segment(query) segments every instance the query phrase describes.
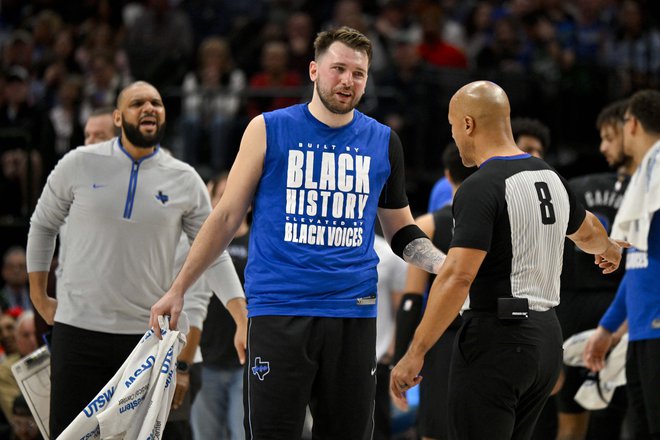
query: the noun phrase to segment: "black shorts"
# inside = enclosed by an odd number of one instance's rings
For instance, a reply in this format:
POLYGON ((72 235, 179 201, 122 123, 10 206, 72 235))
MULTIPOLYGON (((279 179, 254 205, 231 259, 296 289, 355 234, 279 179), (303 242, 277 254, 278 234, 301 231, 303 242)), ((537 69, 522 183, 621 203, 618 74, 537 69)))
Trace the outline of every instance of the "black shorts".
POLYGON ((301 437, 307 404, 313 417, 313 435, 315 439, 371 439, 374 427, 373 417, 376 382, 376 361, 375 356, 376 318, 334 318, 279 316, 250 317, 248 329, 248 361, 245 371, 244 394, 246 439, 293 439, 301 437))
POLYGON ((418 424, 419 434, 423 437, 442 439, 448 438, 448 404, 449 370, 455 337, 461 324, 461 319, 459 316, 444 333, 432 348, 426 354, 421 375, 423 379, 419 386, 420 394, 418 413, 418 424))
POLYGON ((629 341, 626 366, 626 373, 628 397, 631 411, 631 430, 632 438, 658 438, 660 434, 660 375, 658 371, 660 363, 660 339, 649 339, 645 340, 629 341))

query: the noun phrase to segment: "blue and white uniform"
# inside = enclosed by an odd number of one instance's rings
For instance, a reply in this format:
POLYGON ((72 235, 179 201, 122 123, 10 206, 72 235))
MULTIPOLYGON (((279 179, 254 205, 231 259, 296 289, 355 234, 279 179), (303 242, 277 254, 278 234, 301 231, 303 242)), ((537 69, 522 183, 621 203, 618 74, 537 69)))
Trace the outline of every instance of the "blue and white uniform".
MULTIPOLYGON (((255 195, 253 221, 246 272, 246 291, 250 317, 266 315, 287 315, 329 317, 376 317, 377 255, 373 248, 374 226, 380 196, 390 174, 390 129, 357 111, 351 123, 339 128, 329 127, 313 117, 303 104, 264 114, 267 132, 267 146, 263 174, 255 195)), ((398 200, 383 200, 382 206, 399 208, 408 206, 404 193, 398 200)))
POLYGON ((341 127, 330 127, 315 119, 305 103, 264 114, 267 144, 262 175, 256 190, 246 272, 246 292, 249 316, 245 419, 247 438, 300 438, 306 409, 309 404, 314 420, 314 430, 327 438, 372 439, 376 372, 376 306, 378 256, 374 250, 374 227, 378 208, 399 209, 408 205, 405 189, 401 145, 398 136, 387 127, 355 110, 351 122, 341 127))

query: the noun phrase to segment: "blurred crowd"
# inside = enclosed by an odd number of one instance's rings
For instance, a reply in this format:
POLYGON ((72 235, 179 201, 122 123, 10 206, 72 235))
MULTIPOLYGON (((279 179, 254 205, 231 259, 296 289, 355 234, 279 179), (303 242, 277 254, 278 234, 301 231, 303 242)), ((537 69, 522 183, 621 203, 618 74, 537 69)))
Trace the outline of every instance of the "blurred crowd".
POLYGON ((512 102, 513 114, 538 118, 551 128, 554 144, 546 159, 570 177, 573 167, 584 169, 584 156, 593 156, 597 135, 592 122, 603 104, 642 88, 657 87, 660 80, 660 32, 652 17, 660 17, 658 2, 647 0, 411 0, 340 0, 317 2, 306 0, 131 0, 35 1, 3 0, 0 9, 0 146, 1 164, 0 187, 4 201, 0 206, 0 219, 27 219, 47 175, 62 154, 83 143, 83 124, 94 109, 114 105, 118 91, 133 80, 149 80, 164 96, 170 122, 164 144, 206 177, 231 166, 242 131, 250 118, 262 112, 306 100, 312 95, 307 78, 313 39, 318 31, 334 25, 348 25, 365 33, 376 45, 369 85, 360 110, 391 126, 401 135, 405 151, 412 209, 421 211, 441 167, 440 149, 451 139, 445 113, 448 100, 458 87, 476 78, 494 80, 506 90, 512 102))

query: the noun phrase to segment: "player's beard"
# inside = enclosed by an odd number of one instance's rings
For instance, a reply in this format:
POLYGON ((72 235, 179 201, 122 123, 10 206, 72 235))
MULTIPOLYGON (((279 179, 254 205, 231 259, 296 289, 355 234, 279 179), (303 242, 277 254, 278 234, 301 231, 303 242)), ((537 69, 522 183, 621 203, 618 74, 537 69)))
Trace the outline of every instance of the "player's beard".
POLYGON ((334 96, 334 91, 323 88, 319 85, 320 81, 315 81, 315 86, 320 99, 324 106, 332 113, 342 115, 351 112, 359 103, 362 96, 353 96, 353 100, 346 104, 339 103, 334 96))
POLYGON ((620 168, 629 166, 632 160, 633 159, 629 156, 625 155, 622 151, 619 157, 616 158, 616 159, 610 166, 611 169, 617 170, 620 168))
POLYGON ((156 123, 157 127, 156 132, 152 134, 146 135, 141 132, 138 125, 132 124, 126 121, 126 118, 122 118, 122 128, 126 137, 131 144, 138 148, 145 148, 145 149, 154 147, 160 143, 164 135, 165 129, 165 122, 161 123, 156 123))

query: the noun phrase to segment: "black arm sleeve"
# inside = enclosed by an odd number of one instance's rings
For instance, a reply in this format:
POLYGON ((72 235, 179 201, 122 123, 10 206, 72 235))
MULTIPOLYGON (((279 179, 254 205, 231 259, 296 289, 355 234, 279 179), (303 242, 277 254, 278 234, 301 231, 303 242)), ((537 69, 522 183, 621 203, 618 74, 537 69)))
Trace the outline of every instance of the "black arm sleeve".
POLYGON ((389 148, 390 174, 386 182, 380 195, 378 206, 382 208, 393 209, 403 208, 409 205, 405 189, 405 172, 403 152, 403 148, 399 136, 391 129, 389 148))
POLYGON ((421 320, 423 305, 423 295, 414 293, 406 293, 403 297, 396 315, 395 338, 395 346, 393 364, 397 363, 404 355, 407 350, 416 329, 421 320))

